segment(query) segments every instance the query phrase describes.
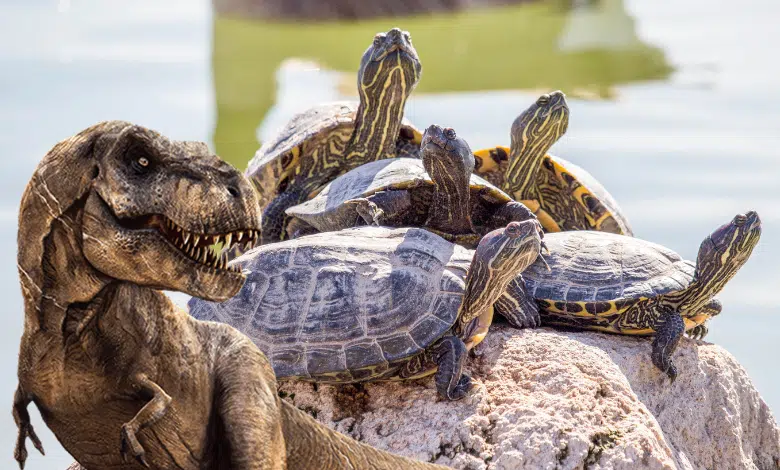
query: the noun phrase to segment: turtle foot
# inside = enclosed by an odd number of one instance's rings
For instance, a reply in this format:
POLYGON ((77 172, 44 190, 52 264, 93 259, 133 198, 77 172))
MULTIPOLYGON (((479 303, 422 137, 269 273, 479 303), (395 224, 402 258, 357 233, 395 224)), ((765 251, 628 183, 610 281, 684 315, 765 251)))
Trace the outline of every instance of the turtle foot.
POLYGON ((448 399, 453 400, 460 400, 466 396, 471 387, 471 378, 468 374, 463 374, 459 380, 458 383, 448 395, 448 399))
POLYGON ((365 198, 361 198, 348 201, 344 204, 351 204, 355 206, 355 209, 359 216, 364 220, 367 225, 373 225, 377 226, 381 225, 381 222, 385 215, 384 211, 373 202, 365 198))
POLYGON ((695 327, 688 331, 687 334, 691 339, 699 340, 703 340, 708 333, 708 328, 703 324, 695 327))

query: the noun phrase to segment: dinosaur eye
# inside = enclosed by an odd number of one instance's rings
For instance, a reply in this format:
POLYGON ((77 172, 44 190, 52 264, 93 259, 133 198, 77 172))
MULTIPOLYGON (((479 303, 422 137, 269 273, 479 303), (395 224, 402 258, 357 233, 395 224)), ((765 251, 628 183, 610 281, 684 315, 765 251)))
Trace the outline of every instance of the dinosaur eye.
POLYGON ((148 159, 145 157, 140 157, 138 160, 138 164, 142 167, 148 167, 149 163, 148 159))
POLYGON ((542 94, 538 99, 536 103, 539 106, 543 106, 548 104, 551 97, 547 94, 542 94))
POLYGON ((457 136, 455 131, 451 128, 446 128, 444 131, 445 136, 449 139, 455 139, 457 136))

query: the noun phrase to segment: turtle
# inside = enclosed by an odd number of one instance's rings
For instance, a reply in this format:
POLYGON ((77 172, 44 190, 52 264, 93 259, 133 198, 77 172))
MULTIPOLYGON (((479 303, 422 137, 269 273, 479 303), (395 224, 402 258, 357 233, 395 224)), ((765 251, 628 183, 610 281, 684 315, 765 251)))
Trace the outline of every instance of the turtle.
POLYGON ((540 258, 523 272, 522 279, 513 280, 507 289, 507 295, 498 304, 521 300, 514 309, 529 318, 525 323, 532 325, 558 326, 628 335, 654 336, 651 358, 654 365, 674 381, 678 372, 672 361, 672 355, 685 331, 693 338, 702 339, 707 333, 706 321, 720 313, 722 305, 715 297, 749 258, 761 235, 761 220, 754 210, 738 214, 729 222, 717 228, 701 242, 696 262, 685 260, 677 253, 661 245, 634 237, 595 231, 570 231, 545 234, 544 239, 550 254, 540 258))
MULTIPOLYGON (((521 271, 538 257, 543 233, 537 220, 510 223, 485 235, 475 251, 451 243, 431 232, 415 227, 396 228, 365 226, 318 234, 256 247, 230 262, 240 267, 247 277, 244 287, 236 296, 222 303, 210 302, 194 297, 189 301, 189 313, 197 319, 223 322, 232 325, 253 340, 268 357, 278 378, 330 383, 347 383, 420 378, 435 373, 435 384, 440 395, 450 400, 462 399, 470 388, 470 377, 461 371, 468 351, 484 338, 493 319, 493 305, 510 281, 522 275, 521 271)), ((506 308, 509 322, 513 321, 510 309, 506 308)))
POLYGON ((405 158, 385 159, 364 164, 340 176, 330 183, 315 197, 286 211, 291 220, 288 226, 289 236, 296 237, 316 232, 334 231, 361 225, 380 225, 392 227, 408 226, 428 229, 448 240, 473 249, 483 235, 512 221, 536 219, 535 215, 526 207, 480 177, 473 174, 474 162, 473 154, 467 142, 456 134, 455 130, 433 124, 426 129, 422 139, 420 159, 405 158))
POLYGON ((573 230, 591 230, 633 236, 633 230, 616 201, 600 182, 584 169, 562 158, 548 154, 548 149, 567 131, 570 111, 562 90, 543 94, 514 120, 511 129, 511 147, 499 146, 475 151, 475 172, 485 178, 534 211, 547 232, 555 232, 573 230))
POLYGON ((260 205, 263 209, 261 244, 279 241, 285 237, 285 209, 306 200, 320 188, 337 176, 366 162, 399 156, 416 156, 422 137, 421 132, 404 117, 405 102, 418 83, 422 70, 421 63, 408 32, 394 28, 385 33, 378 33, 362 56, 357 76, 359 103, 339 102, 318 105, 295 115, 272 139, 263 144, 249 163, 246 173, 256 186, 260 205))

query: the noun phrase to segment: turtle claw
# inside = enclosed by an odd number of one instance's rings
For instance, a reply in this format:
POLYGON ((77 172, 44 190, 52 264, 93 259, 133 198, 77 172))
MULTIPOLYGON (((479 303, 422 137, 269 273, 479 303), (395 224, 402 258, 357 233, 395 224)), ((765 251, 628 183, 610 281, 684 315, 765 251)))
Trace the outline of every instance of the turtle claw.
POLYGON ((703 340, 708 333, 708 328, 702 324, 697 326, 690 330, 689 330, 688 334, 689 338, 696 340, 703 340))
POLYGON ((381 226, 381 221, 384 217, 384 211, 373 202, 365 198, 360 198, 351 200, 345 202, 345 204, 350 204, 355 206, 355 209, 358 214, 364 221, 368 225, 381 226))
POLYGON ((546 253, 544 254, 550 255, 550 251, 546 243, 545 243, 543 239, 540 243, 541 249, 542 250, 546 253))

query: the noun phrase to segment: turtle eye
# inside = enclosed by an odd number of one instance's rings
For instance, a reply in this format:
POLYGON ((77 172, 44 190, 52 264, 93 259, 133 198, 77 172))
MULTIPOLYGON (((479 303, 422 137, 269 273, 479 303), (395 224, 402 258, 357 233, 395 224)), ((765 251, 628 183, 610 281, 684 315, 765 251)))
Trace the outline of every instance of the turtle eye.
POLYGON ((734 224, 737 226, 741 226, 745 224, 747 220, 746 216, 742 214, 739 214, 735 216, 734 220, 734 224))
POLYGON ((512 223, 506 227, 506 234, 512 238, 516 238, 519 234, 519 229, 517 225, 518 224, 512 223))
POLYGON ((455 131, 451 128, 446 128, 444 131, 445 136, 449 139, 451 140, 456 138, 457 136, 455 131))
POLYGON ((385 35, 386 34, 380 33, 379 33, 375 35, 373 42, 374 45, 376 46, 380 45, 381 41, 384 39, 385 35))
POLYGON ((548 104, 550 100, 550 98, 549 94, 542 94, 537 100, 536 104, 539 106, 544 106, 548 104))

